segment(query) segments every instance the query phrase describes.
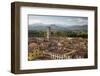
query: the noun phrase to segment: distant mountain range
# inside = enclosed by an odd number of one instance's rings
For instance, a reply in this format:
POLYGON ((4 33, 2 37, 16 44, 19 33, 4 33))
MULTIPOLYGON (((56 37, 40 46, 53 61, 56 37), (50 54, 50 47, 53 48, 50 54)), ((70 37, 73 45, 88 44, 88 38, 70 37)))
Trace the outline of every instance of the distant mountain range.
POLYGON ((43 31, 47 30, 48 25, 49 27, 51 27, 52 30, 59 31, 87 31, 88 27, 87 25, 79 25, 69 26, 65 25, 55 24, 49 25, 47 24, 38 23, 30 25, 29 24, 28 30, 32 30, 43 31))

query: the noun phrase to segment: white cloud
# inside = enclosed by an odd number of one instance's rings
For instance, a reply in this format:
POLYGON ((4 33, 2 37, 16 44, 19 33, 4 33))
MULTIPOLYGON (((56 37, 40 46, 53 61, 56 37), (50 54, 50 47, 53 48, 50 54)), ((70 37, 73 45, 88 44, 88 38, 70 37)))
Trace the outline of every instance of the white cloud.
POLYGON ((34 19, 30 19, 29 21, 29 25, 36 23, 42 23, 42 21, 38 19, 39 20, 34 19))

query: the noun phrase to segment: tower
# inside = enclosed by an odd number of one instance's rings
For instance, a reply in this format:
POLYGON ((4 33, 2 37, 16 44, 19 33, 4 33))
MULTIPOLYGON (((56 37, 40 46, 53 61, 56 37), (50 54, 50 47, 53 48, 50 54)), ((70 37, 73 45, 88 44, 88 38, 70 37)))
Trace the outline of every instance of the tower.
POLYGON ((49 25, 47 28, 47 39, 50 40, 51 33, 51 29, 49 25))

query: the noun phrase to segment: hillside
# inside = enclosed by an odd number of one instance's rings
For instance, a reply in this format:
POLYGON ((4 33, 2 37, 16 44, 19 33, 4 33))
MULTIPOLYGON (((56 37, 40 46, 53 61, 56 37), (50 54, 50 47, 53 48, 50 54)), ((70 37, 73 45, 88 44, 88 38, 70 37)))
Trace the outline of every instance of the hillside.
POLYGON ((28 29, 29 28, 28 30, 33 30, 42 31, 46 31, 46 30, 48 26, 51 27, 52 30, 61 31, 68 31, 66 30, 71 31, 87 31, 88 28, 87 25, 77 25, 71 26, 63 25, 55 24, 57 25, 54 24, 50 25, 39 23, 37 24, 35 24, 29 25, 28 29))

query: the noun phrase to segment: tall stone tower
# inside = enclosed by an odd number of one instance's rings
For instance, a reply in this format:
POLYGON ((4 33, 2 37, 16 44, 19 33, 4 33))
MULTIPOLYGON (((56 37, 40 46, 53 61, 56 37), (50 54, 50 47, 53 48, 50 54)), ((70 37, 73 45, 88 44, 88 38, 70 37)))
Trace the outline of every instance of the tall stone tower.
POLYGON ((49 25, 47 28, 47 39, 50 40, 51 32, 51 27, 49 25))

